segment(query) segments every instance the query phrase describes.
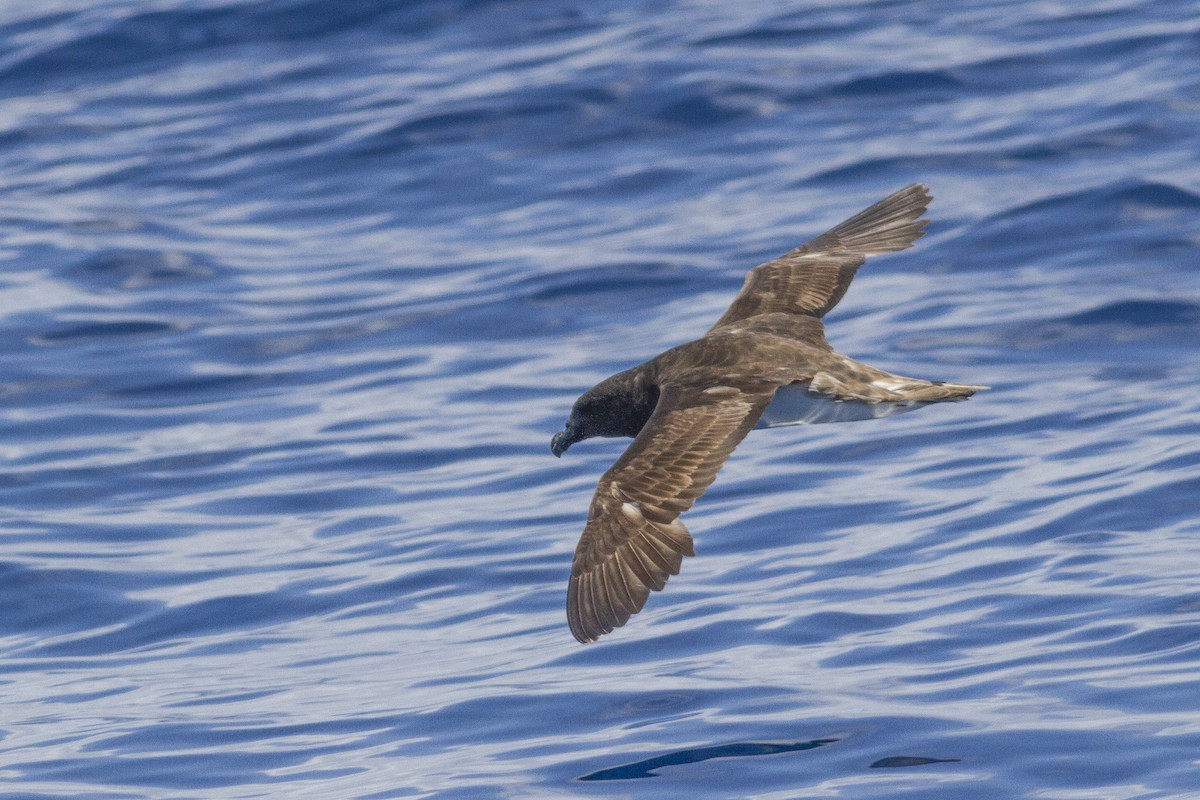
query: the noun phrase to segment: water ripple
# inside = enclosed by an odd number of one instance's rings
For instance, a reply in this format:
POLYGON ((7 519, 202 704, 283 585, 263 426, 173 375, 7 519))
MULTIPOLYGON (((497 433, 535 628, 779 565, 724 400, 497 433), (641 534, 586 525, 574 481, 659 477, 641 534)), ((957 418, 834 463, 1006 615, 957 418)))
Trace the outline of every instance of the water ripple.
POLYGON ((6 797, 569 797, 648 786, 657 797, 1189 797, 1194 795, 1200 655, 1200 423, 1195 346, 1200 328, 1200 210, 1195 57, 1200 16, 1182 1, 1121 0, 1086 9, 1047 3, 667 5, 300 1, 105 3, 0 8, 0 166, 9 178, 1 206, 0 338, 6 362, 1 381, 0 679, 7 695, 0 747, 6 797), (895 372, 992 385, 970 401, 871 423, 752 432, 687 520, 699 554, 627 627, 589 648, 572 643, 562 613, 570 559, 596 481, 625 443, 595 439, 554 460, 548 444, 581 389, 708 328, 753 265, 785 251, 893 189, 919 179, 934 187, 933 221, 916 250, 870 261, 827 324, 838 349, 895 372))

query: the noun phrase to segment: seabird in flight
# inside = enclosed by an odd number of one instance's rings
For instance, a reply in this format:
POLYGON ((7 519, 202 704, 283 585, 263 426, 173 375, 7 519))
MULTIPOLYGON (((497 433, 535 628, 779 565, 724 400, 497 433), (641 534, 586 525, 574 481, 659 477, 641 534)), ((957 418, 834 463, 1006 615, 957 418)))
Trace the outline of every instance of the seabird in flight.
POLYGON ((564 429, 553 436, 550 449, 558 457, 576 442, 592 437, 635 437, 632 443, 599 481, 575 555, 568 588, 567 615, 571 631, 580 642, 590 642, 620 626, 645 605, 650 592, 662 590, 669 576, 678 574, 684 556, 695 555, 690 534, 678 518, 706 491, 730 453, 753 427, 848 421, 889 416, 936 402, 964 399, 983 387, 901 377, 861 363, 834 351, 825 339, 822 317, 840 301, 867 256, 905 250, 921 236, 928 220, 920 219, 932 198, 926 186, 913 183, 789 253, 752 269, 739 293, 722 317, 701 338, 671 349, 638 366, 605 379, 577 399, 564 429))

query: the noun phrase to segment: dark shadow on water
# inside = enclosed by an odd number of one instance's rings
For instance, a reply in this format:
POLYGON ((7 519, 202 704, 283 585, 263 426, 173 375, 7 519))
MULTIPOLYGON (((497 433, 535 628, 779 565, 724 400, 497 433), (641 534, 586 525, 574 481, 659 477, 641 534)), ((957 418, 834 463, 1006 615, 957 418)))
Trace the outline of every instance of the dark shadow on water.
POLYGON ((725 758, 768 755, 812 749, 838 741, 837 739, 819 739, 810 741, 789 743, 745 742, 683 750, 627 764, 601 770, 582 776, 579 780, 587 781, 620 780, 656 777, 654 770, 664 767, 690 764, 718 758, 725 758))
POLYGON ((876 761, 870 765, 870 768, 897 768, 919 766, 938 763, 958 762, 962 760, 953 758, 947 759, 907 756, 895 756, 881 759, 876 761))

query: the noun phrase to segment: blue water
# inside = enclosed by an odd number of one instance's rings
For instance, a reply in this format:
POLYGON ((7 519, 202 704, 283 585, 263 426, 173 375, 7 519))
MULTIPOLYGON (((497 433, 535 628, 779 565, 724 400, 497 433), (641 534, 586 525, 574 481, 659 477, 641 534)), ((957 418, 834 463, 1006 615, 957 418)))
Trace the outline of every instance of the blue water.
POLYGON ((997 798, 1200 798, 1200 8, 1182 0, 801 3, 262 0, 57 1, 0 5, 0 798, 997 798), (933 187, 930 233, 912 251, 871 261, 827 323, 838 349, 891 372, 993 386, 971 400, 877 421, 752 432, 687 519, 699 554, 627 627, 586 648, 572 641, 563 614, 567 570, 595 483, 625 442, 593 439, 554 459, 548 441, 585 387, 706 330, 739 288, 745 271, 914 180, 933 187))

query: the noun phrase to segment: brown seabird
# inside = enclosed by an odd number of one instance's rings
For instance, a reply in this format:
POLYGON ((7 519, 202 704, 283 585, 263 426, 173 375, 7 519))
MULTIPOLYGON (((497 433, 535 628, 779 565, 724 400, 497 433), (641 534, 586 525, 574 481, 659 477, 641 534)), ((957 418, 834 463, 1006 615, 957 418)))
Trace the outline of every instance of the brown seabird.
POLYGON ((579 397, 563 430, 552 438, 551 449, 558 457, 577 441, 596 436, 636 438, 599 481, 575 555, 568 588, 567 615, 571 631, 580 642, 590 642, 620 626, 643 607, 651 591, 662 591, 669 576, 678 574, 684 556, 695 555, 690 534, 678 518, 706 491, 730 453, 752 428, 808 423, 838 422, 887 416, 936 402, 964 399, 983 387, 901 377, 858 362, 833 350, 825 338, 822 317, 840 301, 867 256, 905 250, 921 236, 928 221, 920 218, 932 198, 926 186, 913 183, 798 248, 751 270, 740 292, 721 318, 701 338, 671 349, 634 368, 609 377, 579 397))

